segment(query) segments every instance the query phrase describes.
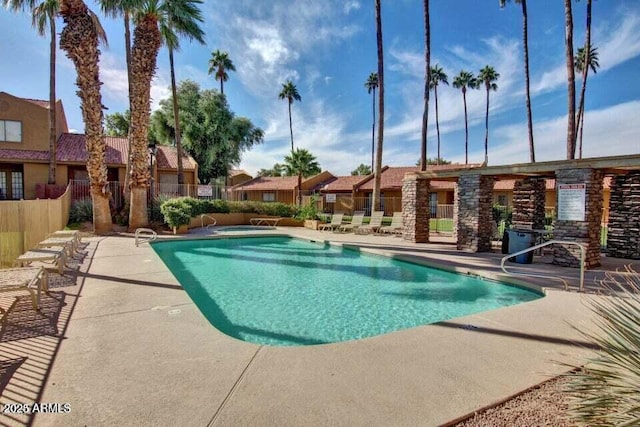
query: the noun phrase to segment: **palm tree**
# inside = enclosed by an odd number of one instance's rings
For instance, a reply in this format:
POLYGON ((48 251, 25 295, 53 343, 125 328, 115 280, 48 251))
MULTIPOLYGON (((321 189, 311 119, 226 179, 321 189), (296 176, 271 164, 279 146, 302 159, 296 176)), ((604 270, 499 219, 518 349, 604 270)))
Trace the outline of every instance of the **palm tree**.
POLYGON ((489 126, 488 127, 489 119, 489 110, 490 92, 491 90, 496 91, 498 87, 496 83, 500 75, 496 72, 494 68, 488 65, 480 70, 478 77, 478 82, 479 84, 483 83, 486 90, 486 105, 485 128, 485 154, 484 165, 488 164, 488 148, 489 126))
POLYGON ((374 158, 375 136, 375 102, 376 98, 375 96, 375 92, 378 86, 378 78, 377 73, 371 73, 365 83, 368 93, 373 93, 372 104, 373 123, 372 124, 372 135, 371 168, 373 171, 374 163, 374 158))
POLYGON ((59 0, 45 0, 38 4, 35 0, 28 1, 24 0, 2 0, 3 6, 16 12, 30 9, 32 17, 32 26, 35 27, 40 36, 45 36, 48 26, 50 39, 50 46, 49 117, 49 165, 48 184, 55 184, 56 154, 56 140, 57 134, 56 119, 56 29, 55 18, 58 12, 60 4, 59 0))
POLYGON ((288 102, 289 120, 290 124, 291 146, 292 153, 294 149, 293 140, 292 123, 291 106, 294 101, 301 101, 301 97, 298 92, 297 88, 291 80, 287 80, 286 83, 282 84, 282 89, 278 96, 282 100, 286 99, 288 102))
POLYGON ((377 41, 377 56, 379 97, 378 102, 378 142, 376 152, 376 158, 374 174, 374 183, 371 204, 372 209, 378 209, 380 204, 380 186, 382 166, 383 141, 384 127, 384 72, 383 49, 382 29, 381 0, 375 0, 376 37, 377 41))
MULTIPOLYGON (((579 158, 582 158, 582 134, 584 114, 584 103, 589 66, 588 68, 583 66, 577 70, 582 72, 582 82, 579 105, 578 112, 578 120, 576 124, 576 130, 577 132, 579 127, 580 136, 579 158)), ((587 0, 586 15, 586 27, 585 44, 583 50, 583 54, 586 54, 586 58, 582 58, 582 65, 587 64, 591 65, 592 44, 591 43, 591 29, 592 7, 592 0, 587 0)), ((594 73, 596 72, 594 68, 594 73)))
POLYGON ((203 21, 201 12, 197 5, 203 2, 200 0, 165 0, 163 4, 165 7, 165 15, 160 22, 160 30, 163 40, 168 48, 170 68, 174 123, 177 158, 177 168, 178 188, 181 195, 182 193, 184 181, 184 176, 182 160, 182 147, 175 74, 174 59, 173 53, 180 50, 179 36, 185 36, 191 40, 195 40, 204 45, 204 33, 198 24, 203 21))
POLYGON ((430 85, 430 73, 431 69, 430 64, 430 31, 429 0, 424 0, 423 4, 425 27, 425 65, 424 98, 421 139, 421 155, 419 164, 421 171, 426 171, 427 163, 427 137, 428 119, 429 99, 430 93, 429 89, 430 85))
POLYGON ((579 48, 576 55, 575 66, 576 70, 583 73, 583 77, 580 100, 577 119, 579 128, 578 136, 579 142, 578 151, 578 155, 581 160, 582 156, 582 150, 584 114, 584 110, 586 86, 586 79, 587 73, 585 68, 590 68, 595 75, 599 66, 598 49, 591 46, 588 51, 583 47, 579 48), (588 63, 587 67, 584 66, 588 63))
POLYGON ((465 165, 468 164, 468 117, 467 112, 466 93, 468 88, 473 89, 478 88, 478 84, 477 80, 472 73, 467 71, 461 70, 459 74, 454 78, 453 83, 453 87, 461 90, 463 97, 464 110, 465 118, 465 165))
POLYGON ((109 195, 107 181, 107 170, 105 158, 106 144, 103 135, 103 108, 100 91, 101 83, 99 77, 99 41, 107 42, 103 30, 96 15, 90 11, 82 0, 61 0, 59 12, 65 25, 60 35, 60 47, 74 64, 77 75, 78 94, 80 98, 86 137, 86 150, 88 154, 87 167, 90 183, 93 208, 93 217, 94 233, 99 234, 104 234, 112 231, 112 220, 109 205, 109 195))
POLYGON ((573 21, 571 0, 565 0, 565 40, 566 66, 568 78, 568 115, 567 148, 567 159, 574 159, 576 148, 576 124, 575 111, 576 107, 575 96, 575 74, 574 65, 573 32, 573 21))
MULTIPOLYGON (((522 9, 523 23, 523 43, 524 59, 525 79, 526 101, 528 132, 529 141, 530 157, 531 162, 535 163, 535 154, 533 132, 532 115, 530 91, 529 55, 528 52, 528 22, 527 5, 526 0, 514 0, 516 4, 520 4, 522 9)), ((499 0, 501 7, 505 7, 507 0, 499 0)))
POLYGON ((448 77, 441 67, 437 64, 431 69, 430 84, 430 89, 434 90, 435 107, 436 119, 437 141, 437 157, 438 161, 441 158, 440 151, 441 144, 440 143, 439 118, 438 117, 438 103, 437 88, 440 83, 448 85, 448 77))
MULTIPOLYGON (((125 56, 127 69, 129 104, 129 112, 132 108, 131 103, 133 98, 131 91, 131 32, 130 30, 131 16, 138 4, 137 0, 100 0, 101 7, 106 16, 114 18, 122 16, 124 24, 125 48, 125 56)), ((131 161, 130 157, 132 150, 130 132, 127 134, 129 158, 126 163, 125 177, 123 187, 125 200, 129 202, 129 182, 131 161)))
POLYGON ((147 206, 147 188, 149 181, 148 152, 148 134, 150 111, 150 95, 151 81, 155 73, 157 56, 162 43, 162 37, 159 26, 160 17, 164 14, 162 6, 158 0, 150 0, 144 2, 134 13, 134 38, 132 48, 131 79, 130 83, 132 96, 131 103, 131 122, 130 126, 131 142, 130 162, 131 161, 129 188, 130 193, 129 229, 134 230, 140 227, 144 227, 148 225, 147 206))
POLYGON ((311 152, 306 149, 298 148, 291 153, 291 155, 285 156, 283 167, 286 176, 293 176, 298 175, 306 178, 307 177, 315 175, 321 172, 321 169, 315 156, 311 152))
POLYGON ((236 71, 235 67, 228 55, 228 52, 222 52, 219 50, 215 50, 217 51, 212 52, 211 57, 209 61, 209 68, 208 73, 209 75, 214 74, 216 80, 220 80, 220 91, 223 95, 224 92, 223 87, 223 82, 228 81, 228 75, 227 71, 236 71))

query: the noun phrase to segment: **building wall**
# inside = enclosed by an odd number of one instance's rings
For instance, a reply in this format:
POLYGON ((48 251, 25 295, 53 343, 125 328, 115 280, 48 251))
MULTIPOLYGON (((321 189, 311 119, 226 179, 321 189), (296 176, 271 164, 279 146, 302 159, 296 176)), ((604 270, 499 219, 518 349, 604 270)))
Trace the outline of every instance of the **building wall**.
MULTIPOLYGON (((9 120, 20 121, 22 124, 22 142, 8 142, 0 141, 0 148, 5 149, 30 150, 36 150, 43 151, 48 150, 48 110, 38 106, 30 102, 5 94, 0 94, 0 120, 9 120)), ((44 182, 48 181, 45 178, 44 182)))
POLYGON ((43 164, 25 163, 23 166, 24 193, 25 199, 36 199, 36 184, 46 184, 48 180, 48 173, 49 171, 48 164, 43 164))
POLYGON ((233 186, 247 182, 251 180, 252 178, 248 175, 242 174, 234 176, 228 179, 228 186, 233 186))
POLYGON ((275 202, 278 202, 290 204, 294 204, 293 190, 283 191, 244 191, 238 190, 236 193, 236 200, 260 201, 261 203, 263 200, 263 193, 275 193, 275 202), (247 198, 243 198, 243 194, 245 194, 247 198))

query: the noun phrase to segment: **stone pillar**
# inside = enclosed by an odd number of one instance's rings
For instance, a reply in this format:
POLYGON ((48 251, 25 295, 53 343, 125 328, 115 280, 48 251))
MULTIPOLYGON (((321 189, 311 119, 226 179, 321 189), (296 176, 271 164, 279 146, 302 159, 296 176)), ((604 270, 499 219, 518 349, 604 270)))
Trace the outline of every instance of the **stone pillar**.
POLYGON ((457 240, 458 232, 458 222, 459 214, 458 191, 458 187, 459 189, 458 183, 455 183, 454 188, 454 192, 453 215, 453 238, 457 240))
POLYGON ((640 259, 640 172, 635 171, 624 175, 619 175, 612 179, 611 190, 610 205, 607 241, 607 253, 612 257, 634 259, 640 259))
POLYGON ((418 243, 425 243, 429 242, 429 219, 430 215, 429 204, 429 180, 415 175, 409 175, 403 180, 402 197, 403 227, 403 239, 418 243))
POLYGON ((491 240, 493 232, 492 204, 493 194, 494 178, 489 176, 469 175, 460 175, 456 197, 456 202, 458 206, 457 249, 475 252, 486 252, 491 251, 491 240))
POLYGON ((543 229, 545 224, 545 209, 546 187, 545 178, 529 177, 515 182, 513 197, 513 218, 512 223, 514 228, 543 229))
MULTIPOLYGON (((558 217, 553 232, 554 239, 572 241, 583 244, 586 250, 585 268, 592 268, 600 265, 600 246, 601 220, 603 200, 602 192, 603 176, 601 170, 587 169, 562 169, 555 172, 559 196, 561 184, 586 184, 585 205, 585 216, 584 221, 564 220, 560 219, 561 215, 561 207, 558 202, 558 217)), ((574 267, 579 267, 580 253, 579 249, 573 245, 562 246, 554 244, 553 263, 558 265, 574 267)))

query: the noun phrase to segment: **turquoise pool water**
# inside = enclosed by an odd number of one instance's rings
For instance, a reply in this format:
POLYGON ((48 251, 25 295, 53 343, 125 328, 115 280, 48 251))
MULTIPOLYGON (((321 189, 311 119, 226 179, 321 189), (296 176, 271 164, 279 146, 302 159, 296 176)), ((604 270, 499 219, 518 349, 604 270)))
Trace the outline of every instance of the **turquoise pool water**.
POLYGON ((277 236, 202 240, 154 242, 152 246, 209 321, 223 333, 242 340, 262 344, 285 346, 323 344, 364 338, 534 300, 542 296, 527 290, 391 259, 387 257, 367 255, 356 251, 284 237, 277 236))

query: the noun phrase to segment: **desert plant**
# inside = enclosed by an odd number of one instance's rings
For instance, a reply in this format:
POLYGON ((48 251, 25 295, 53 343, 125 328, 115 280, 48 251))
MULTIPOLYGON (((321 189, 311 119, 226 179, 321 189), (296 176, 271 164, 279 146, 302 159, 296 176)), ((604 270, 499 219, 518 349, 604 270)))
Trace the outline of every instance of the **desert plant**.
POLYGON ((590 298, 588 304, 595 316, 596 332, 591 333, 580 331, 582 335, 599 348, 595 357, 590 358, 585 366, 569 374, 571 380, 567 384, 565 390, 570 396, 570 414, 576 421, 594 426, 637 425, 640 415, 640 327, 640 274, 628 268, 625 272, 608 273, 602 283, 608 295, 590 298))
POLYGON ((91 222, 93 219, 93 205, 91 199, 87 198, 88 199, 78 200, 73 202, 70 209, 69 216, 69 222, 72 223, 91 222))
POLYGON ((317 196, 312 196, 308 202, 300 208, 299 212, 295 217, 296 219, 301 221, 306 220, 315 220, 319 219, 317 207, 317 196))

